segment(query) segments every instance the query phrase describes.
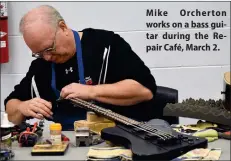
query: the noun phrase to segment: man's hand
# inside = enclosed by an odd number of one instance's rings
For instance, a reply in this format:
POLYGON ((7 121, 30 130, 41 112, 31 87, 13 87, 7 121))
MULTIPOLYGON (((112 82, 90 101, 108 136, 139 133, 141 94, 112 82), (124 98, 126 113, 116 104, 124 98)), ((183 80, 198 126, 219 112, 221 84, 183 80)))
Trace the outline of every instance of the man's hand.
POLYGON ((91 85, 85 85, 77 83, 72 83, 62 88, 60 95, 63 98, 79 98, 85 100, 93 99, 94 97, 93 86, 91 85))
POLYGON ((49 118, 51 118, 51 114, 52 116, 53 114, 51 111, 52 106, 50 102, 47 101, 40 98, 33 98, 33 99, 26 101, 22 102, 18 107, 18 109, 24 116, 38 118, 36 119, 41 119, 45 116, 49 118), (42 114, 43 116, 41 116, 42 114))

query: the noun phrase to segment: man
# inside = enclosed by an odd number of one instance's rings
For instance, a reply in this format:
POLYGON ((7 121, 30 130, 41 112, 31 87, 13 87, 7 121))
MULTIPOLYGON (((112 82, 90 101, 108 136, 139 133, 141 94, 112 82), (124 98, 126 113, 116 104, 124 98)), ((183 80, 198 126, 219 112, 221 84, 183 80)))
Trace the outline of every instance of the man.
POLYGON ((73 122, 80 119, 84 119, 86 115, 86 110, 76 107, 67 102, 57 106, 56 101, 59 97, 66 99, 76 97, 81 99, 94 101, 103 107, 111 109, 126 116, 138 119, 142 119, 146 115, 145 110, 152 106, 153 100, 156 90, 155 80, 148 69, 143 62, 132 50, 128 43, 117 34, 110 31, 89 28, 78 32, 69 28, 60 14, 53 7, 44 5, 31 10, 22 19, 20 23, 20 30, 27 45, 32 51, 32 56, 37 57, 32 63, 26 75, 5 100, 6 111, 10 121, 16 124, 20 124, 24 120, 30 118, 36 118, 41 119, 43 115, 46 118, 62 124, 64 130, 68 130, 73 128, 73 122), (33 78, 36 85, 31 88, 33 78), (37 97, 34 96, 37 92, 37 97))

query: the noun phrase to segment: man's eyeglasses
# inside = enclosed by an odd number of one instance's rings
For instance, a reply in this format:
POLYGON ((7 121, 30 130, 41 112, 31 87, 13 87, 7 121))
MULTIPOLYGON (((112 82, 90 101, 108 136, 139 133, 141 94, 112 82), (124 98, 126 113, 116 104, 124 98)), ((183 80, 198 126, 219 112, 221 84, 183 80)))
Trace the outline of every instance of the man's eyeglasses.
POLYGON ((56 27, 56 30, 54 38, 52 47, 46 49, 40 52, 34 53, 32 53, 32 57, 39 58, 43 58, 45 54, 46 55, 51 55, 51 53, 56 51, 56 36, 58 27, 57 29, 56 27))

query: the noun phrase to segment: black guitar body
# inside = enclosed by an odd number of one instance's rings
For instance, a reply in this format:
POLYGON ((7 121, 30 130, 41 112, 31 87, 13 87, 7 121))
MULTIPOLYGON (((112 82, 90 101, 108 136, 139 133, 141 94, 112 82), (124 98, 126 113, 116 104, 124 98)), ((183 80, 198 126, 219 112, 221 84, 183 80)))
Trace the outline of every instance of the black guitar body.
POLYGON ((101 135, 102 139, 109 141, 116 145, 121 145, 131 149, 133 156, 133 161, 144 160, 169 160, 174 159, 187 152, 196 148, 207 148, 207 140, 203 138, 199 138, 192 136, 184 135, 172 130, 169 124, 165 120, 154 119, 143 125, 145 126, 148 125, 154 128, 173 135, 176 136, 175 139, 171 139, 167 141, 164 141, 155 136, 151 135, 144 131, 130 126, 119 124, 115 127, 110 128, 106 128, 101 131, 101 135))

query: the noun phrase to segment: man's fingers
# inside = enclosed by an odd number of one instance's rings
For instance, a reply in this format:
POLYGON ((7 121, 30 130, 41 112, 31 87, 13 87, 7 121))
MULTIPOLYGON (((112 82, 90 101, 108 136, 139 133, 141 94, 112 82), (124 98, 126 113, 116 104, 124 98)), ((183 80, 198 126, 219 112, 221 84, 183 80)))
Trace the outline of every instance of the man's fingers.
POLYGON ((42 99, 36 99, 36 100, 31 102, 32 104, 42 109, 48 113, 49 115, 53 115, 52 111, 51 110, 51 103, 48 102, 42 99))
MULTIPOLYGON (((32 104, 34 105, 30 105, 32 106, 31 109, 32 110, 37 113, 39 113, 43 115, 43 116, 50 117, 51 115, 47 112, 44 110, 43 109, 41 105, 42 105, 41 103, 39 107, 39 104, 32 104)), ((44 105, 43 104, 43 106, 44 106, 44 105)))
POLYGON ((39 100, 38 98, 38 102, 42 103, 43 104, 49 108, 50 110, 52 108, 52 104, 49 102, 45 100, 40 98, 39 100))
POLYGON ((44 103, 39 102, 38 101, 36 105, 40 108, 47 112, 49 115, 53 115, 53 114, 50 108, 43 104, 44 103))
POLYGON ((28 112, 31 117, 39 119, 43 119, 43 117, 42 116, 35 113, 34 111, 30 110, 28 112))
POLYGON ((69 94, 73 93, 72 89, 68 86, 67 86, 63 88, 62 89, 60 95, 62 98, 66 98, 69 94))
POLYGON ((50 115, 53 115, 52 111, 48 108, 46 108, 48 107, 42 104, 41 103, 39 107, 50 115))
POLYGON ((76 96, 76 94, 72 93, 66 96, 67 99, 71 98, 75 98, 76 96))

